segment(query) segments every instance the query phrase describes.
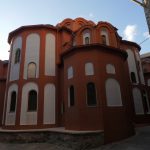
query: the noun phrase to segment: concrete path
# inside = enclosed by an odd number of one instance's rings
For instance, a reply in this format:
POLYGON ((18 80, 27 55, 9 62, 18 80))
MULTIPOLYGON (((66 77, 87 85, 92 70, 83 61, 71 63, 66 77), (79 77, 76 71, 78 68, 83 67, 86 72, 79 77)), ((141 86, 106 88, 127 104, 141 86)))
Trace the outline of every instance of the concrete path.
MULTIPOLYGON (((137 130, 137 134, 134 136, 125 140, 111 144, 105 145, 98 148, 92 149, 93 150, 150 150, 150 126, 148 127, 138 128, 137 130)), ((20 143, 16 144, 12 143, 0 143, 0 150, 72 150, 74 149, 63 147, 58 143, 57 145, 56 145, 48 143, 26 143, 28 144, 20 143)))

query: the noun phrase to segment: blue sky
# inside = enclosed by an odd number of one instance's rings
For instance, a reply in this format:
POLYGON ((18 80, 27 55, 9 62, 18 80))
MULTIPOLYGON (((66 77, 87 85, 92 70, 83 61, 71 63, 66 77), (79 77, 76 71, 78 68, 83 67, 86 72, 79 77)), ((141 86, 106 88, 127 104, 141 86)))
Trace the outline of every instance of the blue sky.
MULTIPOLYGON (((71 18, 73 19, 79 17, 83 17, 86 19, 91 20, 95 22, 102 21, 108 21, 113 25, 118 28, 118 34, 124 38, 122 39, 128 39, 138 43, 140 43, 147 37, 146 32, 148 32, 146 21, 144 14, 144 10, 139 6, 129 0, 2 0, 0 7, 0 59, 5 60, 3 59, 8 59, 9 55, 8 51, 10 46, 7 43, 7 39, 9 32, 21 26, 27 25, 38 24, 50 24, 55 25, 61 21, 66 18, 71 18)), ((142 49, 140 54, 145 53, 150 51, 150 39, 141 45, 142 49)))

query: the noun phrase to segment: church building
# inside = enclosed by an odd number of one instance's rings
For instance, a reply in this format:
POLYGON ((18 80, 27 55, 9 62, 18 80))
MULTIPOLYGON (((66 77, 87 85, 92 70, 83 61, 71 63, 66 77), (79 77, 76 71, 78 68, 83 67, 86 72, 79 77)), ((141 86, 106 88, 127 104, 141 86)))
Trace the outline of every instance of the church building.
MULTIPOLYGON (((134 134, 134 125, 141 123, 142 124, 150 123, 150 104, 148 92, 148 87, 145 81, 140 55, 140 46, 136 43, 124 40, 117 34, 117 28, 107 22, 101 22, 96 23, 80 18, 73 19, 66 19, 59 23, 55 26, 46 24, 23 26, 11 32, 8 37, 8 42, 10 45, 10 55, 9 62, 5 61, 0 61, 0 124, 3 129, 17 130, 40 129, 63 127, 67 130, 84 131, 103 131, 108 141, 118 140, 134 134)), ((145 80, 150 80, 150 77, 145 80)))

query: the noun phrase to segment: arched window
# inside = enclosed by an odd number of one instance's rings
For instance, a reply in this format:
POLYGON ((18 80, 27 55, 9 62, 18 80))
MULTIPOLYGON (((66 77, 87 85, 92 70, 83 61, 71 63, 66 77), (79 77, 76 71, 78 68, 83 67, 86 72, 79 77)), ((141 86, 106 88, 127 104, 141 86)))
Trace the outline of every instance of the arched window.
POLYGON ((67 71, 68 76, 68 80, 69 79, 73 78, 73 68, 74 67, 70 66, 67 71))
POLYGON ((90 44, 90 40, 89 37, 85 37, 85 44, 90 44))
POLYGON ((144 110, 143 106, 142 99, 141 91, 137 88, 133 88, 132 92, 133 94, 134 105, 135 113, 138 114, 144 114, 144 110))
POLYGON ((28 98, 28 111, 36 111, 37 109, 37 92, 35 90, 31 90, 29 93, 28 98))
POLYGON ((96 93, 95 84, 91 82, 87 84, 87 102, 88 106, 96 106, 96 102, 97 104, 96 99, 96 93))
POLYGON ((106 90, 106 94, 107 106, 112 107, 118 107, 122 106, 122 99, 121 94, 120 85, 117 80, 110 78, 108 79, 107 79, 105 84, 106 90))
POLYGON ((15 112, 16 108, 16 92, 14 90, 11 94, 11 99, 10 108, 10 112, 15 112))
POLYGON ((149 102, 147 94, 145 90, 143 90, 142 93, 143 100, 144 112, 147 113, 148 113, 150 109, 149 102))
POLYGON ((15 63, 14 61, 15 64, 20 62, 20 48, 18 48, 17 50, 16 48, 15 57, 15 63))
POLYGON ((69 91, 68 95, 69 101, 69 106, 74 106, 75 100, 74 91, 74 87, 72 86, 70 86, 69 89, 68 93, 69 91))
POLYGON ((101 38, 101 43, 105 45, 109 45, 109 39, 108 32, 106 28, 102 28, 100 32, 101 38))
POLYGON ((106 39, 106 35, 101 35, 102 40, 102 44, 106 45, 107 43, 106 39))
POLYGON ((86 76, 90 75, 94 75, 94 68, 93 63, 89 63, 91 62, 85 64, 85 75, 88 75, 86 76))
POLYGON ((136 82, 136 77, 134 72, 131 72, 131 79, 132 83, 136 83, 137 81, 136 82))
POLYGON ((107 64, 106 67, 106 72, 109 74, 115 74, 115 69, 114 65, 110 64, 107 64))
POLYGON ((28 78, 35 78, 36 76, 36 64, 32 62, 28 64, 28 78))
POLYGON ((83 31, 83 44, 90 44, 90 30, 87 29, 83 31))

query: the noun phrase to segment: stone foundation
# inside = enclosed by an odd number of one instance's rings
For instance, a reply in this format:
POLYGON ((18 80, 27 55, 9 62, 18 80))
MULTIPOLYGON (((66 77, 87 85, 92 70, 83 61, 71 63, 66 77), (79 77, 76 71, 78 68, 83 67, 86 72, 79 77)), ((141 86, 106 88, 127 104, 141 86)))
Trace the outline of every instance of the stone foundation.
POLYGON ((45 142, 55 144, 60 146, 67 147, 71 148, 75 150, 82 149, 88 149, 100 146, 100 145, 104 144, 104 134, 103 132, 95 133, 96 132, 92 133, 69 133, 55 132, 47 131, 29 132, 11 132, 5 131, 7 132, 2 131, 1 133, 0 131, 0 142, 19 143, 24 143, 39 142, 37 143, 45 142))

